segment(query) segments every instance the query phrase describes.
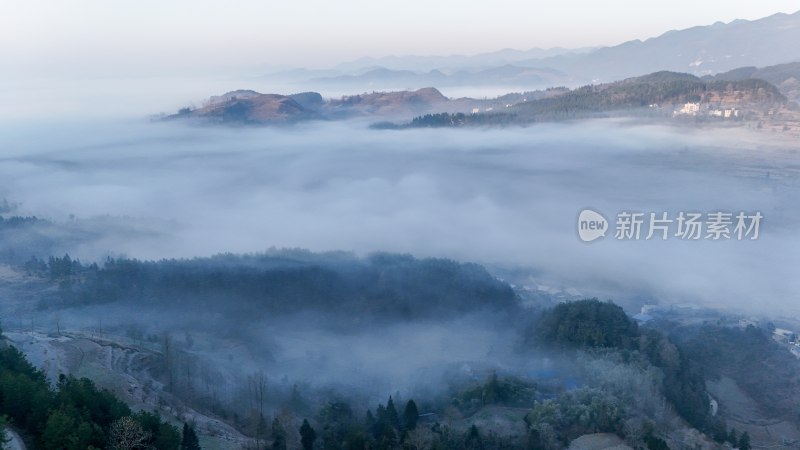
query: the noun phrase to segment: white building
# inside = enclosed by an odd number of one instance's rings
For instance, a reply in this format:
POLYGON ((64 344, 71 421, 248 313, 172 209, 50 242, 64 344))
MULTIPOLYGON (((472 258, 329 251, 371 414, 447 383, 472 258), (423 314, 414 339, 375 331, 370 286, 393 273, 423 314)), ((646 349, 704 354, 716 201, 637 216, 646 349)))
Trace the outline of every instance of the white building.
POLYGON ((733 108, 731 109, 725 109, 723 113, 724 114, 724 118, 738 117, 739 115, 739 110, 737 109, 733 108))
POLYGON ((779 328, 776 328, 773 333, 773 337, 777 340, 782 342, 789 343, 793 342, 797 339, 795 333, 790 330, 783 329, 779 328))
POLYGON ((677 114, 684 115, 693 115, 691 116, 697 115, 700 109, 700 103, 686 103, 682 108, 677 111, 677 114))

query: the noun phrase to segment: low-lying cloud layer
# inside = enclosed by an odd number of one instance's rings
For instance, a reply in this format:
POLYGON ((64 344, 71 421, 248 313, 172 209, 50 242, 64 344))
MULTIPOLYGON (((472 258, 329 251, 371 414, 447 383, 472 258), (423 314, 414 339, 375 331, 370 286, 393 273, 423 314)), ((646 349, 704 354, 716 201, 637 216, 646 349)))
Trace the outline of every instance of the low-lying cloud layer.
POLYGON ((650 298, 665 302, 699 302, 753 309, 794 310, 800 286, 792 270, 798 266, 797 168, 800 161, 792 144, 772 135, 742 130, 691 130, 601 121, 564 125, 541 125, 530 128, 384 131, 370 130, 360 122, 316 123, 286 128, 202 128, 179 124, 137 123, 117 121, 48 126, 34 123, 0 132, 0 196, 22 204, 17 213, 68 221, 107 215, 131 218, 133 224, 149 224, 146 233, 112 233, 69 250, 84 261, 118 253, 140 258, 184 257, 226 252, 255 252, 271 247, 303 247, 314 251, 335 250, 408 252, 418 256, 448 257, 507 267, 524 267, 537 274, 534 282, 578 289, 582 294, 616 298, 650 298), (761 237, 755 241, 615 241, 612 232, 605 239, 589 244, 579 241, 576 230, 577 213, 586 206, 603 213, 613 222, 618 211, 669 212, 762 211, 761 237))

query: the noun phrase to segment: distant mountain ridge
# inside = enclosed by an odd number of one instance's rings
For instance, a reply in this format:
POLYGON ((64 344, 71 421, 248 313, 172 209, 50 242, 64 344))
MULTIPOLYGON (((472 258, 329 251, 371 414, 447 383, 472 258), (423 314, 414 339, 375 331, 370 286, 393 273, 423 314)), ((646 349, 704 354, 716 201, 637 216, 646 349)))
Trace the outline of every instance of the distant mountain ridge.
POLYGON ((351 88, 355 86, 377 90, 398 89, 417 89, 425 86, 450 87, 501 87, 511 90, 530 90, 556 86, 577 86, 602 83, 659 71, 685 72, 698 76, 712 75, 745 66, 765 67, 800 60, 800 11, 790 14, 780 13, 756 20, 735 20, 729 23, 718 22, 710 25, 670 31, 644 40, 633 40, 613 46, 576 49, 534 49, 523 51, 510 49, 470 56, 391 56, 380 58, 365 58, 341 64, 329 70, 312 70, 298 69, 265 76, 264 80, 277 81, 305 87, 334 87, 351 88))
POLYGON ((410 55, 375 57, 365 57, 338 64, 334 69, 349 72, 356 72, 360 70, 370 70, 376 68, 383 68, 393 70, 410 70, 420 72, 448 69, 452 71, 463 70, 476 70, 507 65, 514 65, 519 62, 556 56, 558 55, 587 53, 595 49, 595 47, 588 47, 571 49, 559 47, 549 48, 550 49, 534 48, 526 50, 520 50, 509 48, 472 55, 410 55))
POLYGON ((541 88, 564 84, 569 78, 567 74, 558 70, 548 68, 522 67, 511 64, 479 70, 461 70, 448 74, 438 70, 420 73, 409 70, 394 70, 383 68, 376 68, 362 74, 312 78, 308 83, 319 86, 326 86, 330 85, 361 88, 379 86, 413 87, 420 86, 454 87, 463 86, 499 86, 522 87, 537 87, 541 88))
POLYGON ((691 73, 695 75, 708 75, 726 71, 743 66, 766 66, 800 60, 800 11, 793 14, 779 13, 754 21, 738 20, 727 23, 718 22, 712 25, 669 31, 659 36, 644 40, 633 40, 616 46, 598 49, 584 55, 563 55, 526 62, 556 69, 588 81, 605 81, 634 76, 638 74, 665 70, 691 73))

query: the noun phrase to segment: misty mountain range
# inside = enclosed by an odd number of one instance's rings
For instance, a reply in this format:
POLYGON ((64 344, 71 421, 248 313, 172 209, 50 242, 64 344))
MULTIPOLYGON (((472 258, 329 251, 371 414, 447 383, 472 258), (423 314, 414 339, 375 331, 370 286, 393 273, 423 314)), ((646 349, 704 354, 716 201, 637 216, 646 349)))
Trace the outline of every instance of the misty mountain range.
POLYGON ((348 87, 357 91, 376 88, 380 89, 389 86, 399 87, 408 86, 429 86, 446 87, 469 86, 507 86, 511 87, 528 86, 551 86, 569 84, 570 79, 566 73, 558 70, 547 68, 524 67, 508 64, 474 71, 468 70, 460 70, 449 74, 437 69, 422 73, 415 72, 410 70, 392 70, 385 68, 375 68, 357 75, 342 75, 326 77, 313 78, 308 81, 309 85, 325 87, 325 86, 348 87))
POLYGON ((389 56, 377 58, 367 57, 341 63, 330 69, 306 69, 300 68, 285 70, 265 75, 260 78, 266 81, 280 81, 317 88, 321 86, 337 86, 344 85, 350 87, 384 89, 404 89, 412 87, 473 85, 496 86, 516 86, 554 84, 563 84, 568 77, 565 73, 551 68, 537 67, 529 62, 549 57, 568 54, 584 54, 595 48, 566 49, 562 48, 544 49, 535 48, 528 50, 505 49, 493 52, 474 55, 428 56, 389 56))
POLYGON ((452 71, 496 67, 568 54, 578 54, 587 53, 597 48, 593 47, 571 49, 558 47, 549 49, 535 48, 524 50, 518 50, 509 48, 473 55, 427 56, 417 56, 413 55, 403 56, 365 57, 359 59, 338 64, 334 69, 343 72, 365 72, 379 67, 394 70, 430 71, 437 69, 452 71))
POLYGON ((777 14, 757 20, 740 20, 665 32, 659 36, 643 40, 634 40, 610 47, 521 51, 509 49, 472 56, 394 56, 379 58, 365 58, 341 64, 330 70, 295 69, 266 75, 261 81, 281 81, 309 89, 336 86, 365 90, 414 89, 430 86, 485 86, 504 87, 515 90, 537 89, 558 85, 577 86, 589 83, 606 82, 663 70, 689 73, 699 76, 711 75, 744 66, 767 66, 800 60, 800 48, 794 44, 800 40, 800 11, 793 14, 777 14))
POLYGON ((660 70, 667 70, 691 73, 697 75, 708 75, 744 66, 764 66, 800 60, 800 49, 794 44, 800 40, 800 11, 793 14, 780 13, 754 21, 738 20, 727 23, 718 22, 712 25, 667 32, 659 36, 642 41, 634 40, 612 47, 599 49, 584 55, 562 55, 537 61, 541 66, 555 68, 587 81, 596 80, 607 81, 660 70))

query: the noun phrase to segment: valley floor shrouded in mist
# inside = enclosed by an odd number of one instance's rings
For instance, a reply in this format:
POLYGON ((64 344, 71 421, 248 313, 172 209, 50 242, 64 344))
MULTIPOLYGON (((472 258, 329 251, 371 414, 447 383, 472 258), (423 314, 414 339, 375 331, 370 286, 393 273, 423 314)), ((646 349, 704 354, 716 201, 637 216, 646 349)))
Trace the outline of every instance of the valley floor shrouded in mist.
POLYGON ((333 251, 410 253, 418 257, 444 257, 527 273, 527 278, 508 280, 535 289, 540 286, 625 301, 640 295, 652 302, 709 303, 746 309, 754 303, 784 312, 793 308, 791 300, 798 287, 791 273, 797 263, 796 246, 797 156, 790 141, 762 141, 761 135, 743 130, 696 130, 605 121, 503 129, 376 131, 358 122, 315 123, 283 128, 242 129, 120 122, 53 127, 43 134, 39 124, 3 130, 0 175, 4 181, 2 196, 17 207, 13 214, 51 220, 53 226, 40 226, 42 248, 15 248, 19 259, 66 254, 87 262, 123 255, 144 260, 256 252, 273 247, 333 251), (587 246, 576 238, 576 214, 588 207, 612 217, 621 211, 668 212, 760 211, 764 216, 760 238, 755 241, 616 241, 611 237, 587 246))
MULTIPOLYGON (((778 423, 786 440, 800 437, 792 418, 794 395, 769 393, 769 384, 747 382, 764 374, 706 365, 716 353, 700 344, 723 336, 726 323, 749 317, 790 317, 796 314, 797 268, 797 155, 791 140, 741 128, 698 128, 607 119, 501 128, 375 130, 365 121, 312 122, 263 128, 203 126, 178 122, 113 121, 7 127, 0 136, 2 191, 2 316, 5 338, 43 373, 17 375, 57 385, 59 396, 73 388, 59 375, 90 378, 138 411, 156 411, 168 421, 192 424, 205 448, 300 448, 313 428, 328 448, 395 448, 402 443, 420 448, 561 448, 579 437, 653 445, 731 441, 727 427, 744 427, 758 442, 777 442, 767 423, 778 423), (578 238, 578 213, 588 207, 612 219, 620 212, 760 212, 764 217, 757 240, 615 239, 613 229, 598 242, 584 243, 578 238), (751 412, 746 418, 712 409, 744 398, 759 412, 769 400, 779 405, 771 413, 751 412), (588 298, 612 299, 641 320, 662 317, 643 329, 612 303, 576 301, 588 298), (588 407, 589 422, 573 411, 588 407), (704 388, 704 372, 718 377, 704 388)), ((743 349, 772 358, 770 364, 800 365, 791 353, 775 353, 762 329, 725 338, 742 344, 722 350, 735 359, 743 349)), ((133 415, 135 422, 153 427, 148 439, 158 448, 170 448, 177 434, 147 415, 133 415)), ((14 428, 35 437, 38 424, 23 411, 12 410, 14 428)), ((90 419, 103 430, 124 423, 113 416, 90 419)), ((104 442, 102 435, 76 435, 78 442, 104 442)), ((48 448, 46 434, 32 440, 48 448)), ((17 355, 2 363, 15 368, 17 355)), ((790 390, 795 379, 780 381, 790 390)))

